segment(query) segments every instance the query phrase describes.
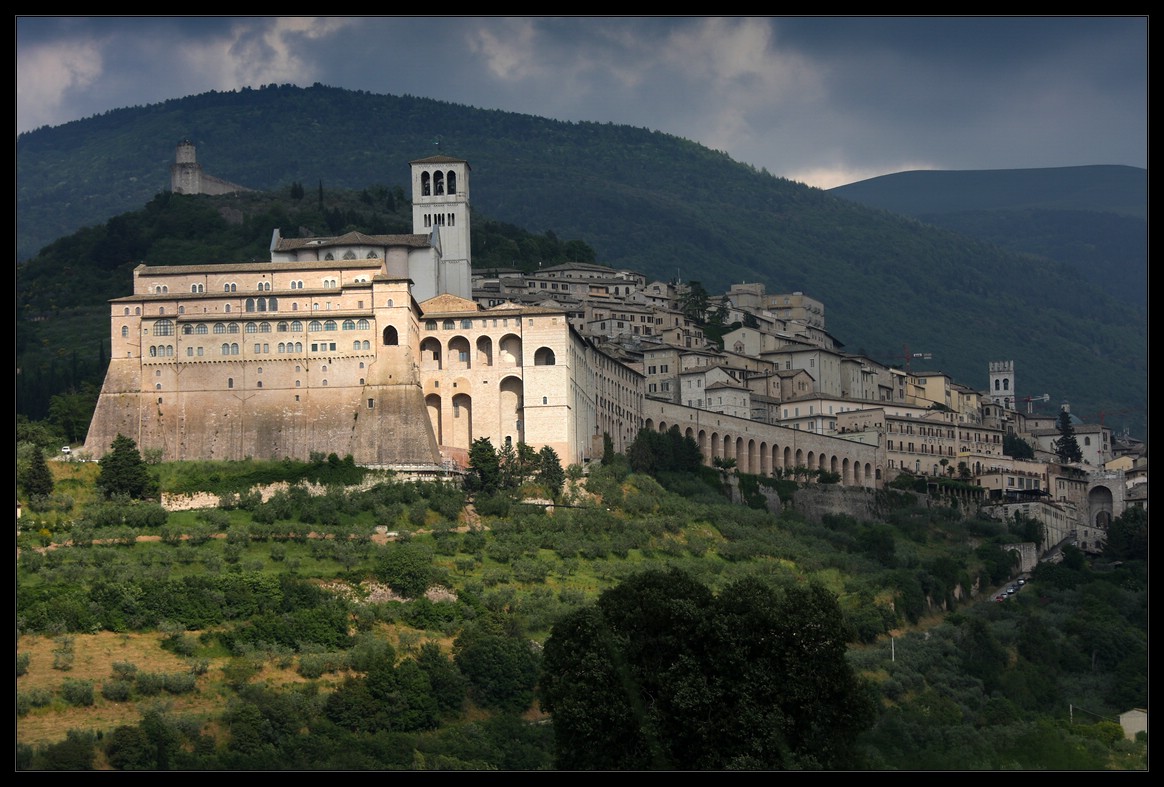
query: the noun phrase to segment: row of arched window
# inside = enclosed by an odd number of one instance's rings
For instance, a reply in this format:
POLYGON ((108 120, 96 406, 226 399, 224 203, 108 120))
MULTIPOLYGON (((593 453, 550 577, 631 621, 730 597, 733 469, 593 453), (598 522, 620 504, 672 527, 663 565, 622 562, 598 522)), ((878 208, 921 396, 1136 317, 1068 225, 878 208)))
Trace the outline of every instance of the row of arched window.
POLYGON ((443 195, 447 193, 454 196, 457 192, 457 179, 455 171, 450 170, 446 173, 439 170, 431 173, 427 172, 421 172, 421 196, 443 195))
POLYGON ((456 215, 453 213, 439 213, 437 214, 424 214, 424 227, 429 228, 436 226, 444 227, 445 226, 455 226, 455 221, 456 215))
MULTIPOLYGON (((159 357, 173 357, 176 349, 171 345, 153 345, 148 348, 148 356, 152 358, 159 357)), ((281 342, 276 345, 278 354, 300 353, 304 352, 304 342, 281 342)), ((225 355, 238 355, 241 347, 236 343, 223 343, 220 347, 220 354, 225 355)), ((352 350, 356 352, 371 350, 370 340, 353 340, 352 350)), ((317 344, 312 343, 312 352, 333 351, 337 348, 334 343, 317 344)), ((187 346, 186 351, 187 357, 203 357, 203 347, 187 346)), ((269 345, 255 343, 254 348, 254 354, 270 353, 269 345)))
MULTIPOLYGON (((278 298, 272 298, 266 299, 260 298, 258 299, 247 299, 244 310, 251 312, 278 311, 278 298)), ((136 306, 133 310, 134 316, 142 316, 141 306, 136 306)), ((227 314, 232 312, 232 305, 228 303, 223 305, 224 310, 227 314)), ((186 313, 185 305, 179 305, 177 313, 181 315, 186 313)), ((165 306, 159 306, 158 311, 159 315, 167 314, 165 306)), ((298 311, 299 302, 293 302, 290 311, 298 311)), ((130 307, 124 307, 124 316, 130 316, 131 312, 130 307)), ((393 300, 388 298, 385 305, 390 308, 394 306, 393 300)), ((319 302, 311 304, 313 312, 319 310, 319 302)), ((358 308, 363 308, 363 302, 360 300, 358 308)), ((435 322, 432 329, 435 330, 435 322)))
MULTIPOLYGON (((160 284, 154 284, 149 289, 150 294, 169 294, 169 285, 160 284)), ((272 291, 273 286, 271 281, 260 281, 255 286, 255 291, 266 292, 272 291)), ((328 278, 321 281, 321 288, 337 288, 339 284, 336 278, 328 278)), ((190 293, 197 294, 205 293, 205 283, 191 283, 190 288, 190 293)), ((223 292, 232 293, 239 291, 239 286, 237 282, 229 282, 223 284, 223 292)), ((294 280, 289 282, 289 288, 293 290, 301 290, 305 288, 304 280, 294 280)), ((350 251, 345 255, 344 259, 356 259, 355 254, 350 251)), ((368 259, 378 259, 374 251, 368 254, 368 259)), ((333 255, 329 253, 325 259, 334 260, 333 255)), ((366 277, 362 280, 367 281, 366 277)))
MULTIPOLYGON (((314 320, 307 323, 307 330, 311 332, 343 330, 370 330, 370 323, 367 319, 349 320, 338 323, 333 320, 322 321, 314 320)), ((273 324, 266 322, 248 322, 242 324, 242 331, 248 334, 261 333, 271 333, 273 324)), ((169 336, 175 334, 175 323, 170 320, 158 320, 153 325, 154 336, 169 336)), ((203 335, 212 331, 205 322, 182 325, 182 335, 203 335)), ((274 329, 279 332, 303 332, 304 322, 296 320, 277 322, 274 329)), ((240 323, 213 323, 213 334, 236 334, 240 332, 240 323)), ((129 330, 127 326, 122 327, 122 337, 128 337, 129 330)))

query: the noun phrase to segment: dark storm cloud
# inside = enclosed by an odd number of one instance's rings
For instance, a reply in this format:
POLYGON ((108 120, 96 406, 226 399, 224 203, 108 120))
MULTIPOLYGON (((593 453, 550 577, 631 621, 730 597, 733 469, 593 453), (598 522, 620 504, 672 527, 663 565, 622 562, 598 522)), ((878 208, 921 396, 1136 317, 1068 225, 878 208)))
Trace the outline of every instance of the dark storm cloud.
POLYGON ((697 141, 769 171, 821 186, 912 168, 973 169, 1057 166, 1110 163, 1147 167, 1147 17, 680 17, 516 17, 42 18, 17 19, 17 131, 209 90, 229 90, 269 83, 324 84, 378 93, 409 94, 566 120, 612 122, 656 129, 697 141))

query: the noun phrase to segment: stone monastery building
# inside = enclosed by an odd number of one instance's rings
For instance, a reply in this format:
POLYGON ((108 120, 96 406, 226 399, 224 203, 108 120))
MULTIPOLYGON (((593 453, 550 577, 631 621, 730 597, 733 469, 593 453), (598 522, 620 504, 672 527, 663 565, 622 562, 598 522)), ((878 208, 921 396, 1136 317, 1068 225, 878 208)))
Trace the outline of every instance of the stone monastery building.
MULTIPOLYGON (((273 233, 270 262, 181 266, 137 266, 131 295, 111 301, 111 362, 84 448, 93 457, 103 456, 119 432, 134 439, 141 449, 159 449, 166 460, 307 458, 313 453, 349 455, 360 465, 420 469, 465 464, 471 442, 485 436, 496 446, 523 441, 535 450, 550 445, 565 465, 601 457, 604 433, 623 452, 642 427, 664 430, 676 425, 699 444, 707 464, 718 458, 734 459, 741 471, 768 474, 787 468, 806 467, 838 473, 842 484, 871 487, 884 484, 885 447, 839 433, 823 434, 751 419, 747 410, 715 412, 647 393, 649 372, 580 332, 576 303, 499 298, 486 308, 474 297, 470 250, 470 166, 463 159, 435 156, 410 162, 414 234, 287 239, 273 233)), ((676 335, 677 346, 691 346, 691 335, 676 335)))
MULTIPOLYGON (((899 474, 973 481, 958 493, 1001 518, 1019 511, 1046 524, 1049 546, 1066 541, 1099 550, 1105 526, 1129 504, 1124 471, 1099 471, 1111 457, 1110 429, 1078 426, 1084 461, 1068 467, 1055 461, 1053 418, 1018 411, 1013 361, 991 362, 986 393, 959 385, 942 372, 899 370, 847 352, 825 327, 824 304, 801 293, 767 294, 761 283, 734 284, 722 301, 730 321, 742 326, 723 335, 723 349, 706 341, 699 321, 680 308, 681 286, 590 263, 564 263, 529 274, 510 270, 472 271, 470 235, 470 166, 462 159, 437 155, 411 162, 412 234, 290 238, 272 234, 269 263, 136 267, 131 295, 110 301, 111 359, 84 451, 99 459, 121 433, 170 460, 308 459, 313 454, 350 455, 360 465, 439 474, 466 464, 474 440, 553 448, 564 465, 600 458, 606 434, 624 452, 641 429, 678 431, 696 442, 706 463, 737 467, 742 473, 803 477, 828 471, 843 487, 880 488, 899 474), (1004 453, 1004 439, 1013 434, 1035 446, 1035 460, 1014 459, 1004 453)), ((202 174, 188 142, 176 154, 174 192, 211 194, 235 187, 202 174)))
POLYGON ((133 438, 141 448, 160 448, 166 460, 308 457, 313 452, 351 454, 357 463, 374 466, 435 466, 464 459, 472 441, 485 435, 498 447, 508 441, 552 446, 565 464, 589 460, 605 431, 620 450, 633 439, 641 422, 641 374, 599 352, 569 325, 562 310, 507 304, 483 311, 471 298, 468 162, 439 155, 411 163, 415 234, 374 236, 352 233, 336 238, 286 239, 273 234, 270 263, 137 267, 132 295, 111 301, 111 362, 85 446, 94 457, 104 455, 119 432, 133 438))

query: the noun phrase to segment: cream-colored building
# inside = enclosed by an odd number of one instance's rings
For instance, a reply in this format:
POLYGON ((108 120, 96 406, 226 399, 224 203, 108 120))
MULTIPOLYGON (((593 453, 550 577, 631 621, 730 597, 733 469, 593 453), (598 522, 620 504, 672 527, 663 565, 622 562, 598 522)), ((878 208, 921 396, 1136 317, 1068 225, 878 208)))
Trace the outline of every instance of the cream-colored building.
POLYGON ((95 458, 104 455, 119 432, 133 438, 141 449, 159 449, 165 459, 307 458, 314 453, 351 455, 358 464, 374 466, 438 466, 451 460, 463 462, 473 440, 487 436, 497 448, 507 442, 553 447, 564 464, 588 461, 606 431, 622 451, 640 428, 644 375, 603 353, 571 327, 562 309, 504 304, 485 310, 472 301, 469 250, 469 168, 467 162, 441 155, 412 162, 414 234, 290 239, 273 234, 270 263, 137 267, 131 295, 111 301, 111 361, 85 447, 95 458))

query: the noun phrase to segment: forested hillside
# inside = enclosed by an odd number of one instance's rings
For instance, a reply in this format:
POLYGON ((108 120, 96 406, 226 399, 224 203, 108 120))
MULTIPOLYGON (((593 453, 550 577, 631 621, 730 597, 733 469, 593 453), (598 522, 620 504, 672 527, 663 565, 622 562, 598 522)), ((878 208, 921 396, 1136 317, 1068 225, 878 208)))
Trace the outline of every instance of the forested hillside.
POLYGON ((332 455, 310 461, 152 464, 127 438, 116 463, 51 462, 47 479, 34 432, 19 434, 17 646, 17 768, 153 770, 721 770, 1145 770, 1148 742, 1125 740, 1117 715, 1147 704, 1147 519, 1137 508, 1114 521, 1105 556, 1092 560, 1070 546, 1061 565, 1040 564, 1021 590, 998 604, 993 594, 1019 575, 1008 544, 1044 537, 1034 519, 995 521, 904 484, 875 493, 876 522, 833 513, 811 521, 795 505, 799 490, 845 492, 821 477, 758 478, 699 467, 694 443, 674 430, 584 468, 562 468, 552 456, 527 463, 523 446, 477 452, 472 485, 403 481, 332 455), (169 512, 151 498, 158 492, 210 492, 218 507, 169 512), (554 498, 553 510, 525 500, 554 498), (287 484, 264 496, 257 485, 287 484))
MULTIPOLYGON (((716 151, 658 132, 609 124, 561 122, 410 97, 379 96, 318 86, 303 89, 287 86, 197 96, 123 110, 17 137, 18 255, 23 258, 78 226, 99 224, 117 212, 137 210, 166 188, 177 141, 191 139, 207 172, 256 189, 284 189, 295 183, 327 189, 406 185, 407 161, 440 152, 466 159, 472 166, 472 202, 478 214, 540 234, 579 240, 594 251, 597 263, 631 268, 661 279, 699 280, 713 293, 739 281, 763 281, 772 292, 801 290, 826 303, 828 328, 847 348, 892 363, 905 345, 933 354, 933 366, 974 387, 984 385, 990 360, 1015 360, 1020 395, 1048 393, 1088 419, 1101 412, 1122 414, 1108 425, 1144 434, 1147 401, 1146 322, 1143 312, 1109 295, 1066 262, 1020 254, 757 171, 716 151)), ((98 358, 97 349, 81 345, 80 356, 98 358)), ((125 256, 114 244, 104 254, 125 256)), ((70 364, 68 352, 54 362, 70 364)))
POLYGON ((892 174, 831 189, 829 193, 855 202, 909 216, 1021 254, 1035 255, 1067 264, 1084 278, 1131 309, 1146 315, 1148 266, 1147 171, 1125 166, 1088 166, 1084 167, 991 171, 921 171, 892 174))

